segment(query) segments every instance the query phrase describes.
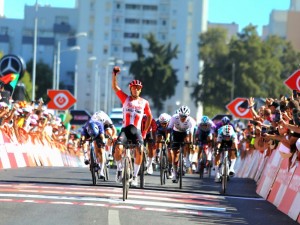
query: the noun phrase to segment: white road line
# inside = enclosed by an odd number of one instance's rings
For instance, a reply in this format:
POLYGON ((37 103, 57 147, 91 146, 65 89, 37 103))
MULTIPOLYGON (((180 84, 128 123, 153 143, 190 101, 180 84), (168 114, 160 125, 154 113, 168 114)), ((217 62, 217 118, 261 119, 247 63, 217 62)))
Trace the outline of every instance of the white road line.
POLYGON ((90 201, 103 202, 107 202, 111 204, 117 204, 138 205, 155 206, 162 207, 188 209, 188 210, 211 211, 226 212, 226 208, 220 207, 215 207, 200 205, 185 204, 170 202, 151 201, 147 200, 148 201, 130 200, 130 199, 125 201, 124 203, 122 199, 113 199, 90 197, 82 197, 60 196, 55 196, 39 195, 17 194, 6 194, 0 193, 0 197, 22 198, 27 198, 48 199, 73 200, 73 201, 77 200, 82 201, 90 201))
POLYGON ((118 210, 108 210, 108 225, 120 225, 119 212, 118 210))

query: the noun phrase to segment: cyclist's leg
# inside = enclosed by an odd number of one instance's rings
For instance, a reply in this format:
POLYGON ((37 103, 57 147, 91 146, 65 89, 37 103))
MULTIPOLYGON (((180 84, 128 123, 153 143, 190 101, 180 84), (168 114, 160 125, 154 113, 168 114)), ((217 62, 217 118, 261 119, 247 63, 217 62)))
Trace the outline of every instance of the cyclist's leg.
MULTIPOLYGON (((219 168, 220 162, 220 158, 221 154, 220 156, 220 151, 219 151, 215 153, 215 159, 214 163, 215 171, 215 182, 219 182, 220 180, 220 172, 219 168)), ((220 144, 222 143, 219 143, 216 145, 220 144)), ((219 146, 222 147, 222 146, 223 145, 219 146)))
POLYGON ((154 145, 153 141, 149 141, 148 144, 148 157, 147 172, 149 174, 153 174, 153 167, 152 165, 154 157, 156 151, 155 144, 154 145))
POLYGON ((128 141, 127 140, 125 132, 125 128, 122 128, 122 129, 118 137, 117 138, 114 150, 114 152, 113 156, 116 162, 117 168, 116 181, 120 183, 122 182, 122 167, 123 169, 122 160, 122 155, 124 147, 123 144, 128 141))
POLYGON ((190 155, 192 167, 192 172, 195 173, 197 169, 198 155, 198 147, 197 145, 193 145, 193 149, 191 150, 190 155))
MULTIPOLYGON (((185 145, 184 148, 184 153, 183 158, 184 156, 184 162, 187 169, 187 171, 191 171, 190 170, 191 163, 190 160, 189 156, 190 158, 191 145, 185 145)), ((184 142, 190 142, 191 139, 189 135, 187 133, 184 138, 184 142)))
POLYGON ((98 139, 94 141, 94 145, 95 151, 97 158, 98 163, 100 170, 100 176, 104 176, 103 170, 104 168, 105 158, 105 154, 104 145, 103 145, 101 140, 99 139, 98 139))
POLYGON ((234 150, 230 150, 229 152, 230 162, 229 175, 234 175, 235 173, 234 168, 237 156, 237 143, 235 143, 234 140, 231 146, 232 149, 234 149, 234 150))

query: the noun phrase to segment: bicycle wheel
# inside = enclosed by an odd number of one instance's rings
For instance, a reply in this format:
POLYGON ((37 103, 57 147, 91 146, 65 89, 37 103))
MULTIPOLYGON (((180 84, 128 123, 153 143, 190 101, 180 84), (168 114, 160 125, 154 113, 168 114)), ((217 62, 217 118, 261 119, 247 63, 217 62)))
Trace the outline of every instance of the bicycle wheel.
POLYGON ((182 189, 182 185, 183 169, 183 165, 184 167, 183 160, 183 150, 182 148, 184 147, 180 147, 179 162, 179 188, 182 189))
POLYGON ((123 192, 123 201, 125 201, 126 200, 128 196, 129 184, 129 178, 130 176, 129 171, 130 171, 129 167, 129 163, 128 158, 125 158, 124 161, 124 167, 122 172, 122 176, 123 192))
POLYGON ((202 159, 204 158, 200 159, 199 171, 199 175, 200 179, 202 179, 204 175, 204 167, 205 169, 204 159, 202 159))
POLYGON ((144 188, 145 180, 145 175, 144 177, 145 173, 146 159, 145 153, 143 150, 142 158, 143 156, 142 161, 142 163, 140 167, 140 187, 141 189, 144 188))
POLYGON ((104 162, 104 171, 103 169, 104 175, 104 181, 108 181, 109 179, 109 169, 106 162, 105 164, 104 162))
POLYGON ((160 177, 161 185, 164 185, 166 183, 166 179, 167 165, 167 159, 165 151, 162 150, 160 156, 160 177))
POLYGON ((222 191, 225 195, 227 186, 227 181, 228 165, 228 160, 229 159, 225 158, 223 163, 222 176, 222 191))
POLYGON ((208 174, 208 178, 212 177, 211 176, 211 173, 212 163, 209 159, 207 165, 208 174))
POLYGON ((95 169, 97 165, 96 164, 96 160, 94 152, 94 150, 91 146, 90 157, 90 169, 92 177, 92 181, 93 185, 96 185, 97 180, 96 173, 97 175, 96 169, 95 169))

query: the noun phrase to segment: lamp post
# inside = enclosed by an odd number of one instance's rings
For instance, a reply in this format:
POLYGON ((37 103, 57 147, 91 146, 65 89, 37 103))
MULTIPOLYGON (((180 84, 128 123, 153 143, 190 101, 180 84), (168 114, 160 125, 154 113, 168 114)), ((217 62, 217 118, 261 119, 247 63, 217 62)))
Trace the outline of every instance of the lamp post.
POLYGON ((93 112, 95 113, 97 109, 98 105, 98 101, 99 101, 97 94, 98 77, 98 67, 97 58, 96 56, 92 56, 88 59, 91 61, 94 61, 95 66, 92 67, 95 68, 95 72, 93 78, 93 83, 94 83, 93 88, 93 92, 94 98, 93 96, 94 101, 92 102, 94 102, 93 107, 93 112))
POLYGON ((35 94, 36 72, 36 58, 37 40, 37 33, 38 19, 37 15, 38 11, 38 1, 36 0, 35 8, 36 12, 35 18, 34 35, 33 52, 33 60, 32 77, 32 101, 35 101, 35 94))
POLYGON ((61 41, 66 40, 71 38, 75 38, 85 36, 87 36, 87 33, 85 32, 82 32, 78 33, 73 36, 69 36, 66 38, 60 39, 57 43, 57 54, 56 71, 56 87, 57 91, 59 89, 60 73, 60 58, 61 52, 69 51, 80 50, 80 47, 78 46, 74 46, 66 50, 61 51, 61 41))
MULTIPOLYGON (((69 51, 76 51, 80 50, 80 46, 73 46, 73 47, 61 51, 59 46, 59 50, 58 48, 56 59, 57 57, 56 64, 56 89, 59 90, 60 74, 60 57, 61 53, 69 51)), ((60 46, 60 45, 61 44, 57 45, 60 46)), ((54 57, 55 59, 55 56, 54 57)))

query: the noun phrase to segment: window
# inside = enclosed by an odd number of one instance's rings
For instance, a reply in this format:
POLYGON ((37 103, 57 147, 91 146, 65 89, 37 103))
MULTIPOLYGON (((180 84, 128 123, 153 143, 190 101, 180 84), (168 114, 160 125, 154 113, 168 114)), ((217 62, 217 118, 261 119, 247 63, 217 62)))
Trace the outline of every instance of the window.
POLYGON ((60 24, 65 24, 63 23, 68 24, 69 22, 69 18, 66 16, 56 16, 55 19, 55 23, 60 24))
POLYGON ((139 38, 139 33, 130 33, 126 32, 125 34, 124 32, 124 37, 127 38, 139 38))
POLYGON ((136 10, 140 10, 141 8, 141 6, 136 4, 126 4, 125 7, 127 9, 136 10))
POLYGON ((154 25, 158 24, 157 23, 157 21, 155 20, 144 19, 143 22, 143 24, 154 25))
POLYGON ((143 10, 156 11, 157 11, 157 6, 155 5, 143 5, 143 10))
POLYGON ((132 48, 130 47, 123 47, 123 52, 132 52, 132 48))
POLYGON ((139 24, 140 22, 140 20, 135 18, 125 18, 125 23, 130 24, 139 24))

